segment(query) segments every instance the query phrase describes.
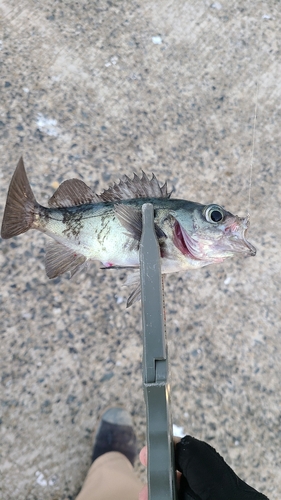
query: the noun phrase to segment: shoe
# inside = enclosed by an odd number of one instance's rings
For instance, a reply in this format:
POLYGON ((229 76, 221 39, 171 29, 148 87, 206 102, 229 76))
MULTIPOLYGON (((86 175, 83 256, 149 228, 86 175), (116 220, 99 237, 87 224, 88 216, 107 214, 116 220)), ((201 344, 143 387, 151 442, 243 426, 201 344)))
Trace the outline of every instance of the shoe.
POLYGON ((119 452, 126 456, 133 466, 137 453, 137 449, 136 436, 134 432, 132 420, 130 414, 122 408, 112 407, 103 413, 96 435, 92 457, 92 461, 96 460, 99 456, 112 451, 119 452))

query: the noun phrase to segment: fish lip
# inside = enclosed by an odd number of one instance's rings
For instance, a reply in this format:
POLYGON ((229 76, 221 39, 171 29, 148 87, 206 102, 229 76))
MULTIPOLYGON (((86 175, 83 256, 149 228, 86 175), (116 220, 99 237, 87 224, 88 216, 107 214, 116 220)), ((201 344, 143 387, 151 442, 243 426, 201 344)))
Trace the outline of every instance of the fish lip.
POLYGON ((244 236, 242 241, 243 241, 244 245, 245 244, 249 251, 250 256, 255 256, 256 254, 256 248, 247 240, 246 239, 244 236))
POLYGON ((232 250, 236 253, 246 253, 250 256, 256 256, 256 248, 246 239, 246 235, 250 225, 250 216, 249 214, 244 218, 240 218, 236 216, 229 222, 231 222, 226 229, 227 232, 233 232, 232 236, 230 236, 230 241, 235 244, 232 246, 232 250))
POLYGON ((230 236, 231 250, 234 253, 242 253, 246 254, 250 256, 255 256, 256 254, 256 248, 246 239, 244 235, 243 234, 242 238, 234 235, 235 236, 231 237, 230 236))
POLYGON ((243 219, 243 223, 245 228, 243 234, 243 240, 245 244, 248 248, 249 250, 250 256, 255 256, 257 251, 255 247, 246 239, 246 235, 250 225, 250 215, 248 212, 248 215, 243 219))

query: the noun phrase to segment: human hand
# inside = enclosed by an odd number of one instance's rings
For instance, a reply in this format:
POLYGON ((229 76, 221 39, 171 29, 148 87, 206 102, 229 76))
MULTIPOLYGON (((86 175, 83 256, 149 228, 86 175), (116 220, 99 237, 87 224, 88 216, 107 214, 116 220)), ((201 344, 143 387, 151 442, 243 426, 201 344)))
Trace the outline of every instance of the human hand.
MULTIPOLYGON (((147 453, 147 446, 146 446, 141 449, 141 450, 139 454, 140 461, 146 468, 148 460, 147 453)), ((139 494, 139 500, 148 500, 148 487, 149 486, 145 485, 139 494)), ((180 479, 181 473, 178 471, 176 471, 177 481, 177 485, 179 489, 180 483, 180 479)), ((180 438, 176 437, 174 437, 174 443, 175 445, 180 442, 180 438)))
MULTIPOLYGON (((139 454, 139 458, 142 465, 147 466, 147 446, 146 446, 142 448, 139 454)), ((148 500, 148 488, 147 483, 142 489, 139 494, 139 500, 148 500)))
MULTIPOLYGON (((176 467, 180 474, 179 497, 180 500, 269 500, 266 496, 258 492, 239 478, 216 451, 216 450, 203 441, 198 440, 190 436, 185 436, 182 440, 175 445, 175 451, 176 467)), ((140 460, 143 465, 147 465, 147 446, 140 451, 140 460)), ((139 500, 148 500, 148 491, 146 485, 139 494, 139 500)))

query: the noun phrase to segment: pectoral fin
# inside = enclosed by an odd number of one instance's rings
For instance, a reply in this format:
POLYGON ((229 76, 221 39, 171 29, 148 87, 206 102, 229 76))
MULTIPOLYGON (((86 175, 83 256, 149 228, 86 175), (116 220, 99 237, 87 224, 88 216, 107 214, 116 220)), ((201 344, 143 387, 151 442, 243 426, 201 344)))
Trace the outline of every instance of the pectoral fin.
MULTIPOLYGON (((116 204, 114 207, 116 215, 123 226, 128 232, 133 239, 140 242, 142 231, 142 214, 141 209, 136 209, 130 205, 116 204)), ((154 225, 155 229, 156 235, 158 239, 166 238, 166 234, 162 230, 157 224, 154 225)))

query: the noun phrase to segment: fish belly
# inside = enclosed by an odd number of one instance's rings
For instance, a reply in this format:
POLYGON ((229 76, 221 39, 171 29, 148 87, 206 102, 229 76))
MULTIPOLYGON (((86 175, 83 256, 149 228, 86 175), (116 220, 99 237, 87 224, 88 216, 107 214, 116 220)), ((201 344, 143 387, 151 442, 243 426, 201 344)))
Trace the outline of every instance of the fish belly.
POLYGON ((36 228, 50 236, 58 242, 89 259, 100 261, 106 267, 117 266, 134 267, 139 265, 139 254, 136 243, 130 235, 128 234, 115 215, 113 210, 99 213, 96 209, 85 213, 79 213, 79 207, 75 210, 44 209, 49 211, 41 214, 36 228))

